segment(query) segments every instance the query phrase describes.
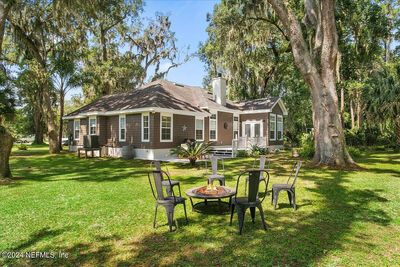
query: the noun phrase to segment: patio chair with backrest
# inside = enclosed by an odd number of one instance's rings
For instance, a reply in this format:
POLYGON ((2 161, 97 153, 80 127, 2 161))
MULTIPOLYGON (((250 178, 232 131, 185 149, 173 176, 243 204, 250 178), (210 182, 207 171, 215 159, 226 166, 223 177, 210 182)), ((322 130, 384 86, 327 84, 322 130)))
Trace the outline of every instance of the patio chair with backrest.
MULTIPOLYGON (((162 182, 163 188, 164 186, 169 197, 170 196, 172 195, 171 189, 172 191, 172 187, 177 186, 178 186, 179 194, 181 194, 180 182, 175 180, 170 180, 170 182, 166 180, 163 180, 162 182)), ((157 161, 152 161, 150 164, 150 169, 153 170, 153 165, 155 169, 157 171, 162 171, 161 165, 161 161, 155 160, 157 161)), ((170 177, 170 173, 166 165, 165 166, 166 172, 170 177)))
POLYGON ((280 192, 282 191, 286 191, 288 195, 289 202, 293 207, 295 211, 296 209, 296 199, 295 186, 302 163, 302 161, 297 161, 294 165, 292 169, 289 177, 286 183, 287 184, 273 184, 272 187, 272 197, 271 202, 274 206, 274 210, 275 209, 278 202, 278 197, 280 192))
MULTIPOLYGON (((265 170, 265 171, 269 172, 270 168, 270 164, 271 160, 269 158, 267 162, 267 160, 266 155, 261 155, 259 159, 255 159, 253 165, 253 169, 265 170), (258 168, 257 166, 257 162, 259 162, 258 168), (266 165, 267 163, 267 167, 266 165)), ((264 176, 265 172, 261 172, 260 175, 260 181, 261 181, 265 178, 264 176)), ((245 191, 247 191, 248 176, 246 179, 246 185, 245 191)))
MULTIPOLYGON (((243 229, 245 213, 248 208, 250 209, 251 216, 253 224, 255 221, 255 211, 256 207, 259 210, 263 225, 263 227, 266 231, 267 225, 265 221, 262 203, 264 200, 267 192, 269 180, 269 175, 266 170, 256 170, 249 170, 244 172, 240 174, 237 180, 236 189, 236 193, 232 201, 231 209, 230 226, 232 223, 233 215, 236 207, 237 211, 239 224, 239 234, 241 234, 243 229), (241 180, 244 175, 248 183, 248 190, 245 188, 244 196, 238 197, 241 180), (264 177, 264 174, 266 178, 261 180, 265 185, 265 189, 260 195, 260 176, 264 177)), ((246 180, 244 183, 246 184, 246 180)))
POLYGON ((268 171, 270 170, 270 166, 271 160, 266 158, 268 157, 265 155, 260 155, 260 158, 258 160, 256 159, 254 160, 253 167, 254 169, 258 168, 256 167, 258 161, 259 165, 258 167, 260 170, 264 170, 268 171))
POLYGON ((159 206, 163 206, 165 208, 168 220, 169 230, 172 231, 172 227, 175 223, 176 229, 178 225, 174 218, 174 213, 175 207, 179 204, 183 204, 186 223, 188 223, 186 208, 186 202, 185 204, 186 199, 182 197, 180 191, 178 196, 176 196, 173 190, 170 177, 166 172, 154 170, 154 171, 148 173, 148 177, 152 193, 156 201, 154 219, 153 223, 153 227, 156 228, 156 224, 158 208, 159 206), (163 181, 167 181, 170 185, 171 191, 171 195, 164 195, 164 189, 163 191, 164 186, 162 185, 163 181), (151 181, 153 177, 153 182, 151 181))
POLYGON ((214 181, 214 180, 218 180, 221 186, 224 186, 225 184, 224 168, 224 163, 223 158, 220 158, 216 156, 212 155, 211 157, 210 155, 211 167, 211 175, 208 176, 208 184, 212 184, 214 181), (218 162, 221 162, 222 172, 222 174, 218 172, 219 165, 218 162))

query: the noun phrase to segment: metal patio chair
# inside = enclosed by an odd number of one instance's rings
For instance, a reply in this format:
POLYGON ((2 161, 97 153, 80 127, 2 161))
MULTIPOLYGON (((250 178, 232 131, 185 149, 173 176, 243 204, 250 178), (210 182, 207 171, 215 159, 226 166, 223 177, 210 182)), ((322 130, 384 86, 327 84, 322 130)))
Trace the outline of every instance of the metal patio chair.
MULTIPOLYGON (((230 225, 232 225, 232 221, 234 212, 236 207, 237 211, 239 224, 239 234, 241 234, 243 229, 245 213, 249 207, 250 211, 253 224, 254 223, 255 217, 255 211, 256 207, 259 210, 264 230, 267 230, 267 225, 265 221, 262 205, 267 193, 269 180, 269 175, 266 170, 249 170, 244 172, 240 174, 237 180, 236 189, 236 193, 232 201, 231 208, 230 225), (246 180, 248 179, 248 192, 246 187, 245 197, 238 197, 239 187, 241 178, 245 176, 246 180), (265 185, 265 190, 262 192, 263 194, 260 199, 260 185, 262 181, 265 185), (265 178, 260 181, 260 177, 265 175, 265 178)), ((247 182, 245 180, 245 185, 247 182)))
MULTIPOLYGON (((260 155, 260 157, 257 161, 257 159, 255 159, 253 165, 253 169, 255 169, 259 168, 261 170, 265 170, 269 172, 270 171, 270 167, 271 161, 269 158, 268 160, 266 155, 260 155), (259 163, 258 167, 256 166, 257 164, 258 161, 259 163)), ((262 179, 261 176, 260 179, 262 179)))
MULTIPOLYGON (((253 169, 256 170, 256 169, 263 170, 267 171, 269 175, 270 168, 270 165, 271 161, 269 158, 268 161, 266 155, 261 155, 259 159, 255 159, 253 165, 253 169), (259 162, 259 166, 257 168, 257 162, 259 162)), ((260 181, 261 181, 265 178, 264 176, 265 172, 261 172, 260 175, 260 181)), ((245 191, 247 191, 247 189, 248 177, 246 177, 245 191)))
MULTIPOLYGON (((221 186, 224 186, 225 184, 224 165, 224 159, 213 155, 211 157, 210 155, 211 169, 211 173, 212 174, 208 175, 208 184, 212 184, 215 180, 218 180, 221 186), (218 172, 219 165, 218 162, 221 162, 222 166, 222 174, 218 172)), ((206 169, 207 167, 207 160, 206 162, 206 169)))
MULTIPOLYGON (((163 179, 162 184, 166 189, 168 196, 172 196, 172 188, 175 186, 177 186, 179 191, 179 194, 181 194, 180 182, 176 180, 170 180, 170 182, 166 180, 164 180, 163 179)), ((150 164, 150 169, 153 170, 153 166, 154 167, 156 171, 162 171, 161 165, 161 161, 155 160, 157 161, 152 161, 150 164)), ((167 166, 165 164, 166 173, 167 173, 169 177, 171 176, 167 166)))
POLYGON ((169 175, 163 171, 158 171, 156 170, 148 173, 148 177, 152 193, 156 201, 155 208, 155 212, 154 216, 153 227, 156 228, 156 224, 158 208, 159 206, 163 206, 165 208, 168 220, 169 229, 172 233, 172 227, 175 223, 176 230, 178 227, 177 221, 174 221, 174 213, 175 207, 179 204, 183 204, 186 223, 188 223, 186 208, 186 198, 183 198, 179 192, 179 196, 175 196, 169 175), (171 196, 167 194, 167 196, 164 195, 163 185, 163 181, 167 181, 170 185, 171 191, 171 196), (153 179, 153 183, 152 183, 151 175, 152 173, 153 179))
POLYGON ((296 199, 295 186, 302 163, 302 161, 297 161, 294 165, 292 169, 289 177, 286 183, 287 184, 273 184, 272 187, 272 193, 271 204, 273 204, 275 209, 278 202, 279 193, 282 191, 286 191, 288 195, 289 202, 293 207, 295 211, 296 209, 296 199), (293 180, 291 183, 289 181, 293 180))

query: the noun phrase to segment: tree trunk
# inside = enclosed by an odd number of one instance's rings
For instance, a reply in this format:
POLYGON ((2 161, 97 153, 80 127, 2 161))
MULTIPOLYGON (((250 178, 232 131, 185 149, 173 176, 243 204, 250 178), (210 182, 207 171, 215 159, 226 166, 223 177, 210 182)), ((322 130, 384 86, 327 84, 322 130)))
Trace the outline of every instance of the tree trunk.
MULTIPOLYGON (((315 47, 319 47, 320 53, 314 51, 310 51, 303 35, 302 28, 297 18, 295 13, 288 9, 286 5, 281 0, 267 0, 275 11, 289 36, 295 63, 306 82, 310 87, 312 98, 313 116, 313 120, 315 135, 315 153, 313 161, 316 165, 324 164, 334 166, 344 167, 355 164, 347 151, 345 144, 344 133, 339 111, 336 81, 338 44, 334 13, 334 1, 324 0, 316 5, 321 14, 320 21, 320 25, 316 25, 315 29, 321 29, 322 32, 320 36, 322 40, 316 40, 315 47), (316 60, 319 55, 319 62, 316 60)), ((312 10, 314 14, 319 13, 312 10)))
POLYGON ((4 36, 5 28, 6 21, 8 17, 8 14, 12 5, 12 0, 10 3, 6 4, 4 3, 6 2, 1 0, 0 3, 0 56, 2 53, 2 45, 4 36))
POLYGON ((362 112, 360 100, 360 98, 357 94, 356 112, 357 116, 357 128, 360 129, 362 125, 362 112))
MULTIPOLYGON (((9 159, 14 140, 12 136, 7 130, 6 128, 2 126, 2 119, 0 113, 0 178, 11 178, 12 176, 9 164, 9 159)), ((5 1, 0 1, 0 55, 2 55, 2 46, 7 18, 13 1, 5 5, 5 1)))
POLYGON ((344 102, 345 104, 344 97, 344 89, 342 85, 340 90, 341 94, 340 101, 341 101, 340 106, 340 111, 342 115, 342 119, 343 117, 344 109, 345 105, 344 102))
POLYGON ((0 178, 11 178, 12 176, 9 164, 9 159, 11 152, 11 151, 13 144, 13 138, 6 128, 0 125, 0 178))
POLYGON ((385 39, 384 40, 384 51, 385 49, 384 61, 385 63, 389 62, 390 58, 390 43, 391 45, 390 37, 389 37, 385 39))
POLYGON ((60 112, 59 129, 59 137, 58 135, 59 141, 59 148, 61 152, 63 149, 62 141, 63 131, 63 125, 64 107, 64 90, 60 90, 60 112))
POLYGON ((351 125, 351 129, 354 129, 355 127, 355 118, 354 113, 353 102, 354 101, 350 100, 350 109, 351 125))
POLYGON ((59 149, 58 134, 56 122, 56 115, 52 106, 52 102, 50 89, 48 84, 46 82, 43 86, 44 108, 44 114, 46 114, 46 121, 48 133, 49 145, 49 153, 52 154, 59 153, 60 151, 59 149))
POLYGON ((34 110, 33 118, 34 122, 35 137, 34 138, 34 144, 44 144, 44 132, 43 117, 41 111, 39 110, 35 107, 34 110))
MULTIPOLYGON (((102 59, 104 64, 108 59, 107 46, 106 35, 107 31, 103 29, 103 25, 100 25, 100 41, 102 49, 102 59)), ((110 93, 110 87, 108 79, 102 82, 103 89, 102 87, 102 95, 109 95, 110 93)))

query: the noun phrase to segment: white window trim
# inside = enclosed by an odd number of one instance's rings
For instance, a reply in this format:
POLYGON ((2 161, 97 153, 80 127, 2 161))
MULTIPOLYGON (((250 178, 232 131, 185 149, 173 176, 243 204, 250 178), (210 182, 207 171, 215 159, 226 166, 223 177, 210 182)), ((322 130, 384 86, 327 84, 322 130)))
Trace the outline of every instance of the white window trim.
POLYGON ((173 114, 167 113, 160 113, 160 142, 173 142, 173 114), (162 137, 162 117, 170 117, 171 119, 171 138, 168 140, 163 140, 162 137))
POLYGON ((233 140, 238 140, 240 133, 240 118, 239 114, 233 114, 232 123, 232 128, 233 140), (236 117, 238 118, 237 125, 237 130, 238 134, 236 139, 234 133, 235 131, 234 126, 235 122, 234 118, 236 117))
POLYGON ((197 141, 204 141, 204 136, 205 126, 205 122, 204 117, 195 117, 195 139, 197 141), (203 125, 202 130, 202 137, 203 138, 199 139, 196 138, 197 136, 196 132, 197 130, 196 125, 197 127, 196 120, 202 120, 203 124, 202 122, 203 125))
POLYGON ((150 140, 150 113, 142 113, 141 116, 141 141, 144 142, 149 142, 150 140), (144 117, 147 116, 148 118, 148 139, 144 139, 144 117))
POLYGON ((118 119, 119 121, 118 136, 118 140, 122 142, 126 142, 127 130, 126 116, 125 114, 121 114, 118 119), (126 138, 122 139, 121 138, 121 118, 125 118, 125 135, 124 137, 126 138))
POLYGON ((282 119, 281 120, 282 127, 281 136, 278 140, 280 141, 283 140, 283 116, 281 115, 277 115, 276 124, 276 132, 277 132, 279 131, 278 126, 278 118, 282 119))
POLYGON ((211 115, 209 117, 209 141, 217 141, 218 139, 218 111, 210 111, 211 115), (213 114, 217 115, 216 116, 215 123, 216 121, 216 130, 215 128, 216 135, 215 133, 216 138, 215 139, 211 139, 211 119, 212 121, 211 116, 213 114))
POLYGON ((73 134, 74 140, 79 140, 80 138, 79 139, 81 131, 80 128, 80 119, 74 119, 73 128, 73 134), (75 127, 76 125, 74 124, 78 123, 79 127, 79 131, 78 131, 79 133, 77 139, 75 136, 75 127))
POLYGON ((271 141, 276 141, 277 131, 277 123, 276 114, 270 113, 269 120, 268 129, 269 127, 268 132, 268 137, 269 137, 271 141), (275 123, 274 138, 270 138, 271 128, 271 117, 274 117, 275 119, 275 123))
POLYGON ((88 131, 89 135, 93 135, 97 135, 97 117, 95 116, 90 116, 88 120, 88 131), (94 120, 93 119, 95 120, 95 133, 93 134, 91 132, 90 120, 94 120))

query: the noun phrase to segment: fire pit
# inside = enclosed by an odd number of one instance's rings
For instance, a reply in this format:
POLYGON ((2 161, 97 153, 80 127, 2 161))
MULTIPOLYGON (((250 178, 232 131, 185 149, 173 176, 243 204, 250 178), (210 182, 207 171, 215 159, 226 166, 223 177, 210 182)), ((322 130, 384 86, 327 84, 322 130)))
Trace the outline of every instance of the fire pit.
POLYGON ((209 185, 207 186, 203 186, 190 189, 186 191, 186 194, 190 199, 193 211, 205 212, 203 210, 198 208, 200 205, 207 206, 212 202, 218 203, 218 208, 219 212, 229 211, 232 196, 234 196, 236 192, 234 189, 224 186, 217 186, 209 185), (205 202, 200 202, 195 204, 193 203, 193 199, 203 199, 205 202), (220 200, 224 198, 229 198, 229 202, 224 202, 220 200), (209 200, 218 200, 216 201, 207 201, 209 200), (225 206, 225 208, 222 207, 225 206))

